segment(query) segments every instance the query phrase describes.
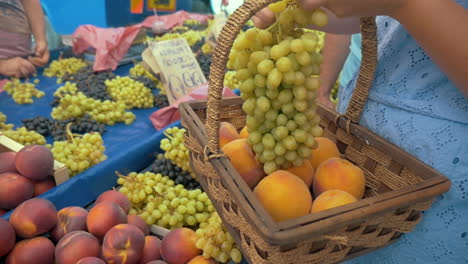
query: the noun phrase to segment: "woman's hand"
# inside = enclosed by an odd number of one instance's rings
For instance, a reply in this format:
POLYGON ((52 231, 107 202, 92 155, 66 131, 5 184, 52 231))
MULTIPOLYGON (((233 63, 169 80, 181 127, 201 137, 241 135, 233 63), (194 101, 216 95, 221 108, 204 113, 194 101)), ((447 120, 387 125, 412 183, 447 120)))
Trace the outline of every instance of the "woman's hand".
POLYGON ((391 16, 403 9, 409 0, 337 0, 297 0, 300 6, 306 10, 312 10, 317 8, 324 7, 331 11, 338 17, 352 17, 350 16, 359 17, 385 15, 391 16))
POLYGON ((336 106, 334 102, 332 102, 330 98, 330 94, 326 94, 322 95, 319 94, 317 97, 317 102, 330 109, 335 110, 336 106))
POLYGON ((42 42, 37 42, 35 48, 35 56, 33 57, 29 57, 28 60, 37 67, 41 67, 45 66, 48 62, 50 57, 50 55, 47 44, 45 41, 40 41, 42 42))
POLYGON ((11 77, 22 78, 27 77, 35 73, 36 69, 33 64, 29 61, 20 57, 17 57, 5 60, 0 60, 0 74, 11 77))

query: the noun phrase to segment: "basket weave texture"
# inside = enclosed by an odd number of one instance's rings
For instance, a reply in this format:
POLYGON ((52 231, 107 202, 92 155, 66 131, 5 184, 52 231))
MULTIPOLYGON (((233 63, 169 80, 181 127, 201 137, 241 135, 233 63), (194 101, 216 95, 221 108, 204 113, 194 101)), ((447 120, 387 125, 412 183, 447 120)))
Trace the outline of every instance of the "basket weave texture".
POLYGON ((271 218, 219 148, 219 124, 223 121, 231 122, 238 130, 244 126, 246 117, 242 109, 242 98, 221 99, 225 69, 232 43, 245 23, 258 11, 275 0, 251 0, 245 2, 229 19, 219 37, 213 58, 209 81, 209 94, 208 101, 194 101, 181 104, 179 108, 183 125, 189 130, 184 142, 191 151, 190 157, 191 165, 201 184, 249 263, 276 263, 280 264, 295 263, 335 263, 361 255, 392 243, 404 233, 409 232, 418 224, 422 217, 421 212, 429 208, 435 197, 447 191, 450 187, 450 181, 439 173, 395 146, 357 124, 365 105, 375 70, 377 49, 375 18, 361 18, 361 31, 363 38, 363 59, 356 87, 345 115, 341 115, 319 105, 317 112, 321 118, 321 125, 324 130, 324 136, 333 140, 337 145, 343 157, 362 169, 366 177, 366 188, 364 199, 351 204, 284 222, 277 223, 271 218))

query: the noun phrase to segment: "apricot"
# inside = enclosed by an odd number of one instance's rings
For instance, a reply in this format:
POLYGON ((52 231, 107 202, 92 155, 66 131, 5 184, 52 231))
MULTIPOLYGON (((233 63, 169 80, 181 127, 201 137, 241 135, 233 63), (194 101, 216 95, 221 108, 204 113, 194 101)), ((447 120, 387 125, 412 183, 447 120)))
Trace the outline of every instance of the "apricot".
POLYGON ((309 214, 312 203, 312 197, 308 187, 302 179, 287 171, 279 170, 267 176, 255 187, 254 192, 260 202, 275 221, 279 222, 294 219, 309 214))
POLYGON ((305 160, 303 164, 300 166, 292 167, 286 170, 289 172, 297 176, 302 179, 309 188, 311 187, 313 181, 314 171, 314 170, 309 161, 305 160))
POLYGON ((218 264, 218 262, 211 258, 205 258, 205 257, 201 255, 202 256, 198 256, 190 260, 187 264, 218 264))
POLYGON ((15 165, 20 174, 33 180, 38 181, 46 179, 48 176, 53 174, 54 164, 54 158, 51 150, 44 146, 38 145, 31 145, 23 148, 17 153, 15 161, 15 165))
POLYGON ((18 173, 18 172, 15 165, 16 152, 2 152, 4 153, 0 153, 0 174, 8 172, 18 173))
POLYGON ((122 208, 117 204, 112 202, 104 201, 95 205, 88 213, 86 222, 88 231, 94 235, 99 238, 103 238, 108 231, 113 227, 119 224, 123 224, 127 223, 127 216, 122 208))
POLYGON ((17 235, 23 238, 31 238, 45 233, 49 231, 56 225, 57 221, 57 211, 54 205, 49 201, 45 199, 39 198, 33 198, 26 201, 19 205, 12 213, 10 219, 11 224, 15 230, 17 235))
POLYGON ((160 254, 161 248, 161 243, 162 243, 160 239, 154 236, 146 236, 145 238, 145 242, 143 251, 142 256, 139 262, 139 264, 145 264, 151 261, 156 260, 161 260, 161 252, 160 254))
POLYGON ((248 138, 249 134, 248 131, 247 126, 244 126, 240 132, 239 134, 240 138, 248 138))
POLYGON ((315 199, 312 205, 311 212, 312 213, 318 212, 326 210, 337 207, 357 201, 356 197, 344 191, 335 189, 333 190, 329 190, 322 193, 315 199))
POLYGON ((362 170, 348 161, 340 158, 330 158, 320 165, 316 172, 313 183, 313 192, 316 197, 327 190, 336 189, 345 191, 353 195, 358 199, 362 199, 365 189, 365 178, 362 170))
POLYGON ((168 233, 162 240, 161 254, 164 260, 171 264, 184 264, 193 258, 201 254, 203 252, 196 247, 197 236, 195 232, 188 228, 178 228, 168 233))
POLYGON ((52 189, 56 186, 55 181, 52 177, 50 177, 42 181, 38 181, 34 183, 34 197, 36 197, 46 192, 51 189, 52 189))
POLYGON ((23 202, 33 197, 34 190, 34 186, 32 181, 27 178, 22 176, 18 174, 9 172, 9 173, 0 174, 0 208, 7 209, 12 209, 14 208, 23 202))
POLYGON ((87 226, 86 225, 86 220, 88 213, 88 211, 80 207, 76 207, 67 207, 60 210, 57 214, 57 223, 55 227, 51 230, 51 236, 54 241, 59 241, 62 237, 71 232, 76 231, 86 231, 87 226))
POLYGON ((149 235, 149 227, 147 223, 143 220, 143 218, 137 215, 128 215, 127 219, 127 223, 133 225, 137 227, 142 231, 145 236, 148 235, 149 235))
POLYGON ((103 261, 103 260, 96 257, 86 257, 84 258, 79 260, 76 264, 105 264, 107 263, 103 261))
POLYGON ((110 229, 107 233, 104 238, 102 249, 102 255, 104 259, 107 263, 122 264, 137 264, 139 260, 142 256, 145 243, 145 238, 142 231, 135 226, 127 224, 119 224, 110 229))
POLYGON ((108 201, 113 202, 117 204, 123 209, 126 214, 130 211, 131 205, 131 204, 128 198, 123 194, 115 190, 110 190, 103 193, 97 198, 95 203, 97 204, 103 201, 108 201))
POLYGON ((254 153, 250 147, 246 139, 239 139, 231 142, 222 147, 222 151, 228 156, 233 166, 239 174, 244 180, 250 188, 255 187, 260 180, 264 177, 264 173, 263 168, 256 158, 254 153))
POLYGON ((8 256, 6 260, 6 264, 30 264, 34 263, 47 264, 54 264, 54 252, 55 246, 50 240, 45 237, 40 236, 35 238, 19 241, 8 256))
POLYGON ((240 139, 240 136, 236 129, 231 123, 227 122, 221 122, 220 125, 219 137, 220 139, 220 147, 222 147, 228 143, 235 140, 240 139))
POLYGON ((16 240, 16 236, 13 228, 9 222, 2 218, 0 218, 0 257, 1 257, 7 254, 15 245, 16 240))
POLYGON ((317 148, 313 149, 312 150, 311 158, 309 160, 314 170, 318 170, 317 169, 321 163, 329 159, 330 158, 335 157, 339 158, 340 157, 340 153, 335 143, 331 140, 325 137, 316 137, 315 139, 318 145, 317 148))
POLYGON ((67 234, 59 241, 55 250, 55 256, 57 264, 76 264, 80 260, 86 257, 99 257, 101 248, 98 239, 90 233, 83 231, 74 231, 67 234))

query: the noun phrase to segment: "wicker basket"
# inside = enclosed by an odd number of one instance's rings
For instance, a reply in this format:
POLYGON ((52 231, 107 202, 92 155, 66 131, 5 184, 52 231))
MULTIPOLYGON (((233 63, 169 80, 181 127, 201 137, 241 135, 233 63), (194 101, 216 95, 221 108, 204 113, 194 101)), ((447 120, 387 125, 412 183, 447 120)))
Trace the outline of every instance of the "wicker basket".
POLYGON ((410 232, 422 218, 421 211, 428 209, 435 197, 447 191, 450 187, 449 180, 417 159, 361 126, 358 122, 372 82, 376 63, 377 44, 375 18, 365 18, 361 19, 361 30, 363 38, 363 58, 357 85, 346 114, 341 115, 319 106, 318 110, 325 136, 333 140, 337 145, 343 157, 357 165, 364 171, 366 178, 365 198, 357 202, 333 209, 309 215, 293 220, 276 223, 263 208, 256 197, 220 150, 219 145, 219 122, 224 121, 230 122, 239 129, 245 125, 245 114, 242 110, 242 98, 222 99, 223 79, 230 49, 235 38, 243 26, 257 11, 275 0, 252 0, 246 2, 232 15, 220 35, 214 54, 209 81, 209 101, 194 101, 181 104, 179 108, 183 124, 188 130, 185 143, 191 151, 191 165, 228 229, 235 239, 249 263, 275 263, 280 264, 295 263, 335 263, 358 256, 385 246, 397 240, 403 233, 410 232))

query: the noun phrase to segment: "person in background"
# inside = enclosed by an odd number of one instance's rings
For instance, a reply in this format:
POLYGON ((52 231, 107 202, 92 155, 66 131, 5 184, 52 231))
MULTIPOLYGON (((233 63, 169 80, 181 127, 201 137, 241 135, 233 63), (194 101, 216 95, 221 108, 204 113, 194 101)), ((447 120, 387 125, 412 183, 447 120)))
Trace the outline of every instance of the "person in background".
POLYGON ((47 42, 45 27, 44 16, 40 2, 40 0, 0 0, 0 75, 19 78, 28 77, 36 72, 36 67, 41 67, 47 64, 49 60, 49 52, 47 42), (36 43, 33 50, 32 45, 31 33, 36 43))

